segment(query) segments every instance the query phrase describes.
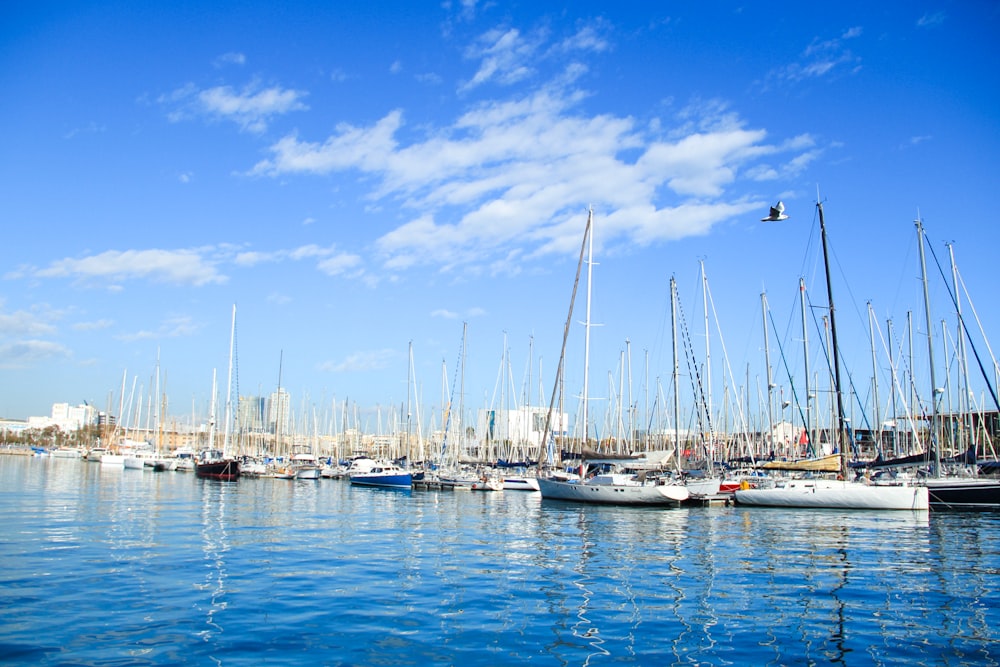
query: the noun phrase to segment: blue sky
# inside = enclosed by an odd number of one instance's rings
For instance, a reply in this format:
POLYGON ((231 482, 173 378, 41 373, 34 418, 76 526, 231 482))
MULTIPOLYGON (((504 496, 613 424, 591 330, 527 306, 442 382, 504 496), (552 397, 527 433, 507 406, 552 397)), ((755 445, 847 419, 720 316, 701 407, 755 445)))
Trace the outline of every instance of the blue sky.
MULTIPOLYGON (((817 191, 823 200, 833 256, 835 297, 845 366, 861 386, 872 376, 866 302, 884 331, 890 318, 899 338, 878 351, 882 388, 890 382, 888 350, 905 353, 907 311, 914 312, 914 379, 919 391, 929 386, 914 218, 920 213, 937 256, 947 265, 948 241, 987 337, 998 329, 994 263, 1000 236, 993 218, 999 151, 998 3, 787 3, 760 8, 751 3, 486 3, 470 1, 428 3, 5 3, 0 11, 0 222, 5 240, 0 295, 0 417, 47 414, 53 401, 117 406, 123 374, 148 392, 158 356, 170 414, 182 422, 208 411, 213 367, 225 382, 232 303, 238 304, 238 390, 242 395, 274 392, 279 372, 297 410, 324 413, 347 399, 370 430, 407 400, 408 346, 412 341, 414 393, 428 425, 445 392, 456 393, 464 322, 468 326, 464 379, 466 408, 498 405, 501 393, 548 402, 588 208, 596 220, 590 388, 599 420, 622 394, 642 409, 671 385, 670 277, 675 275, 694 358, 681 360, 683 396, 691 396, 688 367, 706 367, 703 284, 709 285, 711 383, 719 411, 725 390, 757 408, 765 376, 760 294, 766 291, 774 327, 770 359, 783 393, 804 366, 797 281, 804 278, 814 311, 826 303, 815 210, 817 191), (778 225, 759 221, 780 198, 791 217, 778 225)), ((941 320, 954 332, 954 310, 939 277, 930 289, 939 364, 951 363, 941 320)), ((573 324, 567 355, 567 396, 581 392, 583 326, 573 324)), ((809 361, 816 375, 821 351, 809 361)))

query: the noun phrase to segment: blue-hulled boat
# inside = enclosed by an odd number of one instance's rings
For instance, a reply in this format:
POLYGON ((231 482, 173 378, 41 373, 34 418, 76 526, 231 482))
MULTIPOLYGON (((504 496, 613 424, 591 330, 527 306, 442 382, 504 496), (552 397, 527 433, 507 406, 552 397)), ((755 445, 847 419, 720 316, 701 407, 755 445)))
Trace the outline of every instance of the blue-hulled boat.
POLYGON ((367 470, 357 470, 350 472, 350 481, 352 485, 394 488, 412 488, 412 475, 410 471, 404 469, 393 463, 378 461, 367 470))

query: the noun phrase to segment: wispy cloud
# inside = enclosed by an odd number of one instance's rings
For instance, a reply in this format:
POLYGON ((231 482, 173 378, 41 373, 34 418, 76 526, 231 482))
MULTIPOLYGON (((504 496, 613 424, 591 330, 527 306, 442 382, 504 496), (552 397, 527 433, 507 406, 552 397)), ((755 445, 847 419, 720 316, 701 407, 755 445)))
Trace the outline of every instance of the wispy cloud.
POLYGON ((38 313, 20 310, 9 313, 0 312, 0 335, 17 337, 47 335, 55 332, 55 327, 46 318, 40 317, 38 313))
POLYGON ((121 334, 114 337, 124 342, 133 342, 141 340, 173 338, 189 336, 195 334, 202 326, 195 323, 190 316, 174 316, 163 321, 156 330, 142 330, 131 333, 121 334))
POLYGON ((926 14, 925 14, 920 17, 917 22, 917 27, 926 28, 935 27, 943 24, 946 18, 946 14, 942 11, 926 14))
POLYGON ((272 118, 279 115, 308 109, 303 100, 308 93, 274 86, 262 89, 258 83, 250 83, 240 91, 226 85, 203 89, 188 85, 160 98, 160 102, 172 108, 167 117, 174 122, 196 117, 230 120, 238 125, 242 130, 254 133, 264 132, 272 118))
POLYGON ((55 261, 46 268, 35 271, 34 276, 44 278, 73 278, 88 286, 114 287, 116 281, 141 278, 159 282, 197 286, 224 282, 228 279, 218 272, 214 262, 204 256, 204 251, 199 249, 164 250, 160 249, 143 250, 110 250, 83 258, 67 258, 55 261))
POLYGON ((844 71, 855 72, 861 67, 861 59, 850 51, 846 43, 850 40, 858 38, 864 33, 862 27, 853 27, 846 30, 838 37, 830 39, 815 38, 801 54, 798 60, 768 72, 767 82, 797 83, 804 80, 823 77, 844 71))
POLYGON ((72 139, 81 135, 90 135, 103 133, 107 131, 107 126, 92 121, 84 126, 74 128, 67 132, 63 137, 67 139, 72 139))
POLYGON ((462 90, 468 90, 489 81, 494 81, 501 84, 508 85, 521 81, 533 74, 532 59, 543 44, 543 36, 539 34, 532 35, 526 38, 520 31, 514 28, 491 30, 484 34, 471 46, 467 49, 466 55, 467 59, 480 61, 479 68, 470 80, 462 86, 462 90))
POLYGON ((70 350, 61 344, 49 341, 39 340, 22 340, 8 343, 0 344, 0 368, 17 368, 26 367, 43 360, 57 358, 67 358, 71 356, 70 350))
POLYGON ((216 68, 220 68, 229 65, 243 66, 246 62, 246 58, 244 54, 239 52, 228 52, 217 57, 213 63, 216 68))
POLYGON ((79 322, 72 325, 72 329, 79 331, 94 331, 106 329, 113 325, 113 320, 101 319, 96 321, 84 322, 79 322))
POLYGON ((384 369, 388 367, 398 356, 394 350, 388 349, 380 349, 382 350, 364 351, 356 352, 339 361, 328 361, 319 365, 318 370, 336 373, 346 373, 363 372, 384 369))

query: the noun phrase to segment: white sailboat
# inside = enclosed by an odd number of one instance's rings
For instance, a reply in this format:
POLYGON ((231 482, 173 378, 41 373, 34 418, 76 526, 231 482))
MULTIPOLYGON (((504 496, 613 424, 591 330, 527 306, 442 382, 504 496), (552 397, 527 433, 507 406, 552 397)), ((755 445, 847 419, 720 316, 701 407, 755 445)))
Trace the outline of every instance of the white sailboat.
POLYGON ((830 276, 827 238, 822 203, 817 200, 817 205, 827 286, 835 396, 836 401, 837 439, 841 470, 837 479, 778 479, 769 487, 749 488, 749 484, 744 484, 734 493, 737 504, 757 506, 844 509, 926 510, 930 507, 927 487, 905 481, 875 484, 868 481, 847 480, 847 457, 845 443, 844 409, 841 388, 840 368, 834 305, 830 276))
MULTIPOLYGON (((588 463, 609 464, 613 465, 620 464, 621 460, 594 458, 581 462, 579 479, 568 479, 564 476, 539 477, 537 483, 543 499, 550 499, 594 504, 676 506, 688 499, 690 493, 687 487, 663 478, 650 478, 645 475, 620 472, 601 473, 588 477, 588 463)), ((582 413, 583 442, 586 447, 588 435, 589 350, 591 317, 591 297, 593 254, 593 214, 592 209, 588 214, 584 240, 587 251, 588 279, 587 286, 587 309, 585 325, 584 364, 584 381, 581 405, 582 413)), ((582 266, 585 248, 581 248, 580 261, 582 266)), ((569 314, 572 318, 572 301, 569 314)))

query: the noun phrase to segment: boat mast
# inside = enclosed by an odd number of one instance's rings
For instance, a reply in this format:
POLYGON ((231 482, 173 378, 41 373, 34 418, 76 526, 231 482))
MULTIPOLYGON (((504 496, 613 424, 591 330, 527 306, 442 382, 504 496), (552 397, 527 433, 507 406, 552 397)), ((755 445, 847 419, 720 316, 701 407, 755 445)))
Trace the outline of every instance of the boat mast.
POLYGON ((676 279, 671 275, 670 284, 671 308, 672 338, 672 354, 673 366, 672 371, 673 393, 674 448, 674 455, 677 468, 680 469, 680 454, 681 456, 679 429, 679 368, 677 334, 677 314, 676 310, 677 296, 676 279))
POLYGON ((882 455, 882 425, 879 400, 878 373, 878 367, 875 346, 875 317, 871 301, 867 303, 869 323, 869 332, 871 343, 871 352, 873 373, 872 378, 873 409, 876 440, 876 455, 882 455))
POLYGON ((768 441, 770 450, 774 451, 774 412, 773 391, 775 387, 770 359, 768 325, 768 314, 769 310, 766 293, 762 291, 761 296, 763 325, 765 360, 767 379, 768 424, 769 428, 768 441))
MULTIPOLYGON (((809 352, 808 333, 806 309, 807 305, 806 300, 806 291, 804 278, 800 278, 799 286, 800 294, 800 300, 802 315, 802 328, 804 352, 805 404, 805 411, 804 424, 808 445, 810 455, 816 455, 813 451, 814 438, 813 440, 811 402, 809 352)), ((822 208, 820 214, 822 217, 822 208)))
MULTIPOLYGON (((593 232, 590 219, 588 219, 588 227, 590 231, 588 238, 587 281, 584 353, 584 371, 582 400, 583 434, 582 448, 586 448, 589 436, 589 417, 588 412, 589 378, 590 339, 591 319, 592 276, 593 268, 593 232)), ((592 209, 589 217, 592 218, 592 209)))
POLYGON ((236 304, 233 304, 232 312, 231 333, 228 367, 227 384, 227 394, 225 406, 225 419, 223 453, 223 457, 228 456, 230 441, 231 430, 230 426, 232 419, 232 383, 233 361, 233 353, 235 338, 236 314, 236 304))
POLYGON ((705 339, 705 384, 706 394, 704 407, 708 430, 707 434, 709 441, 706 453, 710 461, 714 460, 714 447, 715 441, 713 421, 712 384, 712 376, 710 342, 710 323, 708 307, 708 284, 704 266, 704 260, 699 260, 702 283, 705 339))
POLYGON ((965 346, 964 324, 961 306, 957 268, 955 261, 953 244, 949 243, 948 246, 952 277, 954 298, 958 325, 956 338, 958 350, 959 368, 961 375, 961 389, 959 393, 958 409, 961 416, 964 431, 968 437, 968 443, 961 443, 963 452, 969 445, 975 445, 976 439, 972 421, 972 408, 970 399, 971 393, 969 378, 968 358, 965 346))
POLYGON ((930 442, 929 446, 933 448, 934 464, 934 473, 936 477, 940 477, 940 446, 938 430, 937 389, 935 375, 929 295, 924 246, 924 233, 921 221, 918 214, 915 224, 918 236, 918 244, 921 267, 928 346, 929 371, 931 386, 931 409, 930 442))
POLYGON ((541 447, 546 448, 546 461, 550 464, 557 464, 561 462, 561 456, 559 452, 549 452, 549 436, 551 432, 553 413, 556 402, 557 391, 559 398, 559 404, 560 426, 563 427, 561 416, 563 412, 563 399, 562 386, 564 379, 565 352, 572 318, 586 244, 591 232, 592 219, 593 215, 590 208, 588 216, 584 237, 580 250, 576 274, 574 281, 567 318, 564 327, 561 350, 556 372, 556 378, 550 400, 542 436, 541 447))
POLYGON ((843 401, 842 399, 838 341, 835 320, 835 312, 829 265, 828 244, 822 202, 817 200, 817 205, 821 234, 825 273, 826 277, 830 323, 832 361, 834 368, 834 372, 836 403, 836 421, 837 425, 836 440, 840 456, 841 475, 846 479, 847 473, 847 454, 845 450, 843 401))

